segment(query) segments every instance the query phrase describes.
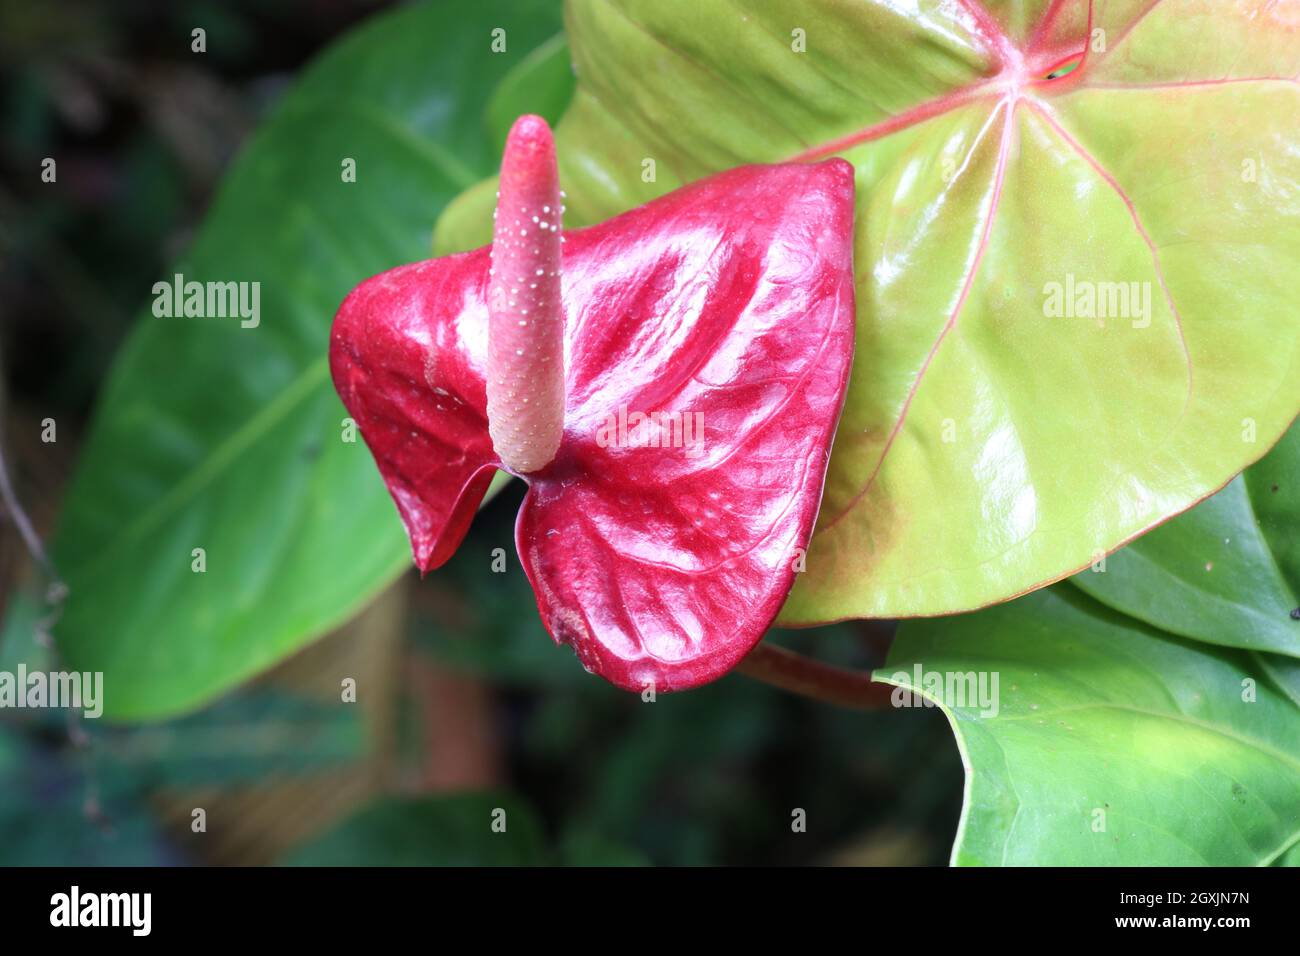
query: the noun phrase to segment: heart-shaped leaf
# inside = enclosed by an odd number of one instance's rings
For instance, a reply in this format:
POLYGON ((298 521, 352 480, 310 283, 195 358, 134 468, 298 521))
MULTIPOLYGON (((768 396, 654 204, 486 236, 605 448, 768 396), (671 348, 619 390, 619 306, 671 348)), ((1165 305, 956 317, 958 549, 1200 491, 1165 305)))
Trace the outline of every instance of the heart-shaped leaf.
MULTIPOLYGON (((1294 0, 1224 3, 1217 0, 1040 0, 1033 2, 806 0, 751 4, 689 0, 571 0, 566 19, 580 85, 558 134, 572 222, 595 221, 711 172, 741 163, 843 155, 857 169, 857 342, 855 366, 810 556, 782 617, 799 624, 846 617, 935 614, 983 606, 1069 574, 1213 492, 1270 446, 1300 409, 1300 351, 1293 304, 1300 250, 1300 134, 1296 125, 1300 6, 1294 0)), ((484 243, 491 187, 480 187, 451 209, 438 228, 441 249, 484 243)))
MULTIPOLYGON (((852 349, 852 175, 847 163, 824 164, 744 167, 712 177, 597 226, 566 233, 562 267, 565 387, 562 442, 552 463, 524 475, 530 486, 516 525, 516 544, 547 628, 556 640, 572 644, 585 666, 626 689, 691 687, 725 673, 760 639, 787 595, 816 517, 830 443, 844 395, 852 349)), ((338 311, 331 353, 335 384, 372 451, 407 525, 417 563, 426 571, 441 564, 460 543, 492 471, 501 464, 488 433, 487 384, 489 248, 390 270, 358 286, 338 311)))
MULTIPOLYGON (((953 726, 967 769, 966 799, 951 859, 958 864, 1065 865, 1258 865, 1293 862, 1300 839, 1300 705, 1261 667, 1259 655, 1172 637, 1104 607, 1068 585, 1059 586, 974 615, 905 623, 877 679, 920 690, 927 699, 940 701, 953 726)), ((897 702, 919 706, 919 698, 896 692, 897 702)))
POLYGON ((497 82, 559 28, 558 9, 550 2, 491 0, 471 7, 426 3, 376 19, 351 35, 304 73, 237 160, 191 250, 173 270, 196 282, 260 282, 260 323, 243 329, 239 318, 162 318, 145 313, 115 365, 69 492, 56 545, 56 560, 71 589, 57 635, 72 668, 105 673, 107 715, 119 718, 160 717, 193 707, 281 659, 350 615, 409 565, 409 549, 383 485, 330 385, 326 356, 329 324, 345 292, 370 274, 427 255, 430 227, 448 199, 496 166, 482 116, 497 82), (495 30, 504 31, 505 52, 493 52, 495 30), (355 160, 355 182, 344 175, 355 160))
POLYGON ((1212 498, 1074 577, 1074 583, 1105 604, 1172 633, 1209 642, 1300 657, 1300 427, 1293 427, 1272 451, 1212 498))
POLYGON ((1293 428, 1273 451, 1220 493, 1073 580, 1129 617, 1120 617, 1065 585, 1004 607, 946 623, 906 623, 880 679, 924 686, 927 674, 999 674, 999 712, 988 719, 971 700, 943 699, 966 757, 968 780, 966 808, 953 859, 959 862, 1177 863, 1199 859, 1215 864, 1256 861, 1287 865, 1300 864, 1300 804, 1270 802, 1263 815, 1277 814, 1282 850, 1248 851, 1224 832, 1258 833, 1261 807, 1251 802, 1250 763, 1261 754, 1277 760, 1284 781, 1300 769, 1287 763, 1294 746, 1273 754, 1258 737, 1265 732, 1294 741, 1300 734, 1300 660, 1273 653, 1216 648, 1180 638, 1248 648, 1291 646, 1277 616, 1300 628, 1283 609, 1297 527, 1297 428, 1293 428), (1102 792, 1122 792, 1132 779, 1142 779, 1144 790, 1092 808, 1082 829, 1076 809, 1102 792), (1135 836, 1148 847, 1115 847, 1090 837, 1104 833, 1135 836), (1042 700, 1023 693, 1028 689, 1068 698, 1054 720, 1042 700), (1215 778, 1230 773, 1234 804, 1226 804, 1215 778), (1111 810, 1142 817, 1116 832, 1111 810), (1152 759, 1153 731, 1162 725, 1171 730, 1152 759), (1165 706, 1144 709, 1154 693, 1164 698, 1165 706), (1081 764, 1076 753, 1086 745, 1090 760, 1081 764), (1182 822, 1191 814, 1199 821, 1194 831, 1182 822), (1080 765, 1101 769, 1096 775, 1079 772, 1080 765), (1202 797, 1186 786, 1190 779, 1201 787, 1202 797))

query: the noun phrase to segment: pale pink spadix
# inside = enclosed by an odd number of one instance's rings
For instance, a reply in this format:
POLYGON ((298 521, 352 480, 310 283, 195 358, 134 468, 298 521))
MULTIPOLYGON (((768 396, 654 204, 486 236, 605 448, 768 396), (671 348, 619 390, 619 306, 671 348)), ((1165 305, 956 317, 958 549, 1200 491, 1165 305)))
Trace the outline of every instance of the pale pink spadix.
POLYGON ((493 446, 503 465, 519 475, 537 471, 553 461, 563 433, 565 393, 563 353, 564 330, 561 303, 561 205, 554 140, 546 120, 534 115, 523 115, 512 125, 503 154, 493 236, 488 294, 488 363, 486 379, 488 427, 493 446))

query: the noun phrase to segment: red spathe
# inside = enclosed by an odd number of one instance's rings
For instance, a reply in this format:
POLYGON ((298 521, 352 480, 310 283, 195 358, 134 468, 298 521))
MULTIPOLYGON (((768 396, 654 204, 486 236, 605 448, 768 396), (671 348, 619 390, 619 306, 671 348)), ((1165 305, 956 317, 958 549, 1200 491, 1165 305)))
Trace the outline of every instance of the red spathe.
MULTIPOLYGON (((695 686, 725 674, 758 642, 784 602, 812 530, 852 359, 854 311, 852 269, 853 171, 837 158, 820 164, 742 167, 711 177, 594 227, 565 232, 561 270, 566 382, 563 438, 553 462, 524 478, 530 486, 516 524, 516 545, 547 628, 557 641, 570 643, 586 667, 623 688, 667 691, 695 686)), ((374 456, 409 532, 417 565, 426 572, 444 563, 460 543, 497 466, 486 418, 488 248, 397 268, 361 283, 341 305, 331 335, 331 363, 335 386, 374 456)))

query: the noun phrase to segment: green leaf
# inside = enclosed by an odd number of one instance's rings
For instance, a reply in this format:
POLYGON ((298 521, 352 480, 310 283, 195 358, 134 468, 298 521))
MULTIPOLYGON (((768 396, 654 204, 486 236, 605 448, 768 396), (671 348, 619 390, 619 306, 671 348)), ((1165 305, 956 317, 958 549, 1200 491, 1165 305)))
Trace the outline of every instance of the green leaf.
MULTIPOLYGON (((1300 409, 1300 326, 1293 319, 1300 246, 1296 112, 1298 64, 1286 8, 1177 0, 1096 3, 1091 35, 1080 3, 991 3, 993 23, 980 26, 973 3, 797 0, 754 4, 689 0, 572 0, 566 19, 579 85, 558 135, 569 225, 598 221, 704 175, 739 164, 842 155, 857 167, 857 340, 854 372, 829 471, 819 528, 782 620, 804 624, 849 617, 937 614, 983 606, 1068 575, 1214 491, 1270 447, 1300 409), (1076 306, 1085 288, 1104 297, 1100 318, 1062 316, 1067 287, 1076 306), (1092 36, 1088 60, 1051 86, 1044 79, 1092 36)), ((462 248, 487 241, 488 184, 450 208, 439 228, 440 248, 462 248)))
POLYGON ((1147 535, 1075 577, 1073 582, 1103 603, 1172 633, 1218 644, 1264 650, 1300 658, 1300 621, 1291 615, 1300 605, 1300 429, 1297 425, 1267 455, 1212 498, 1147 535))
POLYGON ((545 862, 541 828, 532 810, 514 797, 497 794, 463 794, 446 796, 383 800, 365 809, 326 834, 293 851, 284 862, 293 866, 512 866, 537 865, 545 862))
MULTIPOLYGON (((558 122, 571 101, 576 83, 571 64, 568 44, 563 34, 559 34, 538 47, 501 81, 487 108, 486 120, 493 142, 499 152, 515 119, 526 112, 541 115, 553 125, 558 122)), ((439 220, 434 234, 433 250, 436 257, 469 250, 492 242, 491 225, 496 199, 496 177, 492 176, 467 190, 450 203, 439 220)))
POLYGON ((571 100, 576 81, 570 63, 570 54, 564 35, 560 33, 538 46, 500 81, 487 107, 486 118, 493 145, 498 153, 503 151, 510 128, 519 116, 530 113, 540 115, 553 125, 557 123, 571 100))
POLYGON ((1059 586, 972 616, 905 623, 878 679, 901 686, 926 686, 928 675, 967 674, 997 676, 996 714, 976 700, 926 691, 929 699, 942 699, 967 767, 966 801, 952 857, 956 864, 1067 865, 1260 865, 1293 859, 1300 840, 1300 708, 1260 669, 1258 655, 1168 636, 1104 607, 1069 586, 1059 586))
POLYGON ((477 4, 431 3, 376 18, 338 44, 305 72, 235 162, 191 250, 174 269, 188 280, 260 282, 260 323, 243 329, 238 318, 159 318, 146 312, 120 355, 100 402, 66 505, 54 552, 71 592, 57 635, 73 668, 105 672, 107 714, 117 718, 156 718, 192 708, 269 666, 347 618, 410 564, 409 549, 393 506, 364 443, 342 441, 344 411, 329 382, 326 339, 334 311, 351 286, 381 270, 426 256, 431 225, 447 201, 494 166, 495 156, 482 116, 496 83, 560 26, 555 3, 494 0, 477 4), (495 28, 506 30, 507 53, 490 52, 495 28), (204 548, 205 573, 191 571, 195 548, 204 548), (343 181, 343 163, 355 159, 356 182, 343 181))
MULTIPOLYGON (((1296 542, 1300 534, 1300 428, 1293 427, 1272 451, 1214 497, 1106 559, 1104 570, 1082 572, 1073 582, 1115 611, 1108 611, 1064 586, 1022 602, 953 621, 951 630, 934 624, 904 626, 886 672, 906 658, 921 661, 927 670, 992 670, 1006 667, 979 662, 985 652, 1016 660, 1016 678, 1001 669, 1002 701, 1023 699, 1008 693, 1008 682, 1024 680, 1026 668, 1034 672, 1031 687, 1050 680, 1071 685, 1077 698, 1065 729, 1040 708, 1033 719, 979 720, 955 707, 950 709, 969 770, 966 821, 953 856, 956 861, 995 862, 1002 848, 1033 862, 1126 862, 1129 858, 1091 855, 1098 847, 1078 839, 1077 817, 1047 813, 1050 800, 1090 796, 1085 774, 1061 766, 1073 751, 1080 767, 1103 766, 1111 778, 1151 774, 1149 749, 1134 746, 1135 732, 1116 733, 1104 723, 1122 705, 1138 706, 1151 691, 1133 687, 1133 677, 1163 686, 1167 701, 1194 718, 1206 699, 1229 703, 1228 713, 1254 715, 1261 702, 1278 705, 1264 721, 1270 730, 1300 741, 1300 659, 1267 651, 1295 652, 1294 635, 1300 624, 1289 617, 1295 595, 1296 542), (1024 817, 1005 814, 1006 794, 1043 792, 1038 835, 1021 833, 1024 817), (1237 668, 1215 681, 1212 668, 1169 663, 1199 653, 1237 668), (1085 633, 1092 648, 1107 656, 1102 669, 1072 649, 1085 633), (1113 655, 1094 636, 1097 631, 1113 635, 1117 626, 1127 631, 1113 655), (1056 858, 1049 846, 1063 841, 1076 856, 1056 858), (1242 699, 1247 676, 1255 682, 1256 703, 1242 699), (1088 762, 1077 758, 1077 740, 1091 741, 1088 762), (1248 649, 1227 651, 1177 638, 1248 649), (1081 627, 1080 608, 1096 619, 1081 627), (1086 706, 1094 721, 1077 720, 1086 706), (943 629, 943 645, 932 637, 943 629)), ((1211 863, 1247 862, 1300 863, 1300 802, 1294 798, 1278 810, 1282 831, 1289 825, 1298 838, 1285 852, 1248 858, 1217 839, 1190 847, 1211 863)), ((1179 773, 1202 784, 1209 778, 1202 768, 1218 751, 1192 733, 1167 740, 1164 770, 1149 779, 1169 783, 1179 773)), ((1147 827, 1184 835, 1196 795, 1168 786, 1149 790, 1156 796, 1147 827), (1166 815, 1159 810, 1162 799, 1175 809, 1166 815)), ((1259 729, 1212 721, 1217 735, 1237 734, 1237 758, 1215 762, 1233 774, 1234 795, 1240 796, 1252 786, 1236 765, 1249 758, 1259 729)), ((1133 856, 1134 862, 1178 862, 1180 850, 1133 856)), ((1214 815, 1218 790, 1207 785, 1200 812, 1214 815)), ((1214 826, 1240 822, 1232 812, 1214 826)))

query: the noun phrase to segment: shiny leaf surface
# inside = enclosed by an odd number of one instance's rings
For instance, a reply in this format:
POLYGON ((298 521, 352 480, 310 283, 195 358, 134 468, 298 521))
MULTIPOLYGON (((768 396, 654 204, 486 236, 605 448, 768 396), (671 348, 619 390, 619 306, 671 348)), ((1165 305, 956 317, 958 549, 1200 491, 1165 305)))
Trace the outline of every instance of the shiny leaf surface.
POLYGON ((1066 584, 996 608, 957 618, 905 623, 878 678, 901 686, 925 685, 952 675, 972 675, 966 686, 995 693, 941 692, 935 684, 925 696, 942 700, 967 766, 966 800, 951 860, 961 865, 1262 865, 1292 862, 1300 837, 1300 707, 1260 665, 1259 655, 1172 637, 1104 607, 1066 584))
POLYGON ((1104 604, 1175 634, 1205 641, 1300 657, 1300 427, 1293 427, 1271 452, 1215 496, 1107 558, 1103 570, 1084 570, 1072 581, 1104 604))
MULTIPOLYGON (((741 163, 843 156, 857 169, 857 347, 853 374, 809 561, 781 618, 794 624, 847 617, 941 614, 986 605, 1070 574, 1217 490, 1273 443, 1300 409, 1300 351, 1293 303, 1300 249, 1300 146, 1297 139, 1300 3, 1202 0, 1013 2, 926 0, 917 4, 791 0, 750 3, 647 0, 570 0, 566 20, 580 86, 558 134, 571 222, 595 221, 701 176, 741 163)), ((440 249, 466 248, 486 240, 487 185, 464 195, 438 226, 440 249)))

